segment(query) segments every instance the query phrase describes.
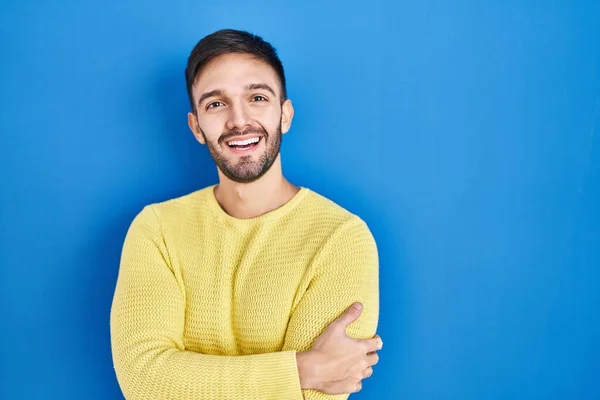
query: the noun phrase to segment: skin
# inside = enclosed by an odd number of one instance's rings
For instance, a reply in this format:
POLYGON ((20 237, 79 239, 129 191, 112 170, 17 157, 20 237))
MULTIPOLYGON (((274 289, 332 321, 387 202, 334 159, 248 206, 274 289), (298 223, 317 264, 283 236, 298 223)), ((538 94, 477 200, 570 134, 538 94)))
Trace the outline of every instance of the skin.
MULTIPOLYGON (((218 169, 219 183, 215 188, 214 194, 221 207, 231 216, 244 219, 257 217, 280 207, 289 201, 299 190, 282 175, 280 151, 281 137, 290 130, 294 112, 291 100, 281 98, 281 85, 274 69, 266 63, 248 54, 235 53, 220 56, 207 64, 196 78, 192 92, 196 109, 188 114, 188 124, 195 137, 201 144, 206 145, 218 169), (256 150, 248 154, 236 154, 229 149, 226 142, 235 138, 246 138, 259 135, 261 139, 256 150)), ((378 362, 377 350, 381 349, 382 341, 378 335, 371 339, 359 340, 348 337, 345 332, 347 326, 360 316, 363 307, 356 308, 351 306, 318 337, 310 350, 296 353, 301 389, 314 389, 329 394, 353 393, 361 390, 361 380, 372 375, 372 366, 378 362)))

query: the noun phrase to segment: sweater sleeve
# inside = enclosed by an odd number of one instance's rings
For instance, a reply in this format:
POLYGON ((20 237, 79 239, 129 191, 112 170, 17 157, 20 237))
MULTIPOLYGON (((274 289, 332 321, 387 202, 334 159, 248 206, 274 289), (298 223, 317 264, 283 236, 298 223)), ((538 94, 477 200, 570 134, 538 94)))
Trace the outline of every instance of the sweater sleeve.
MULTIPOLYGON (((338 317, 355 302, 362 302, 364 311, 357 320, 348 326, 346 332, 348 336, 357 339, 371 338, 375 335, 378 323, 379 311, 379 268, 378 253, 375 241, 366 223, 356 216, 340 227, 327 242, 316 257, 314 263, 314 273, 308 287, 292 313, 283 350, 294 349, 298 351, 304 351, 311 348, 315 339, 338 317)), ((319 399, 348 399, 348 394, 331 396, 315 390, 302 390, 304 398, 308 400, 319 399)))
POLYGON ((177 400, 202 399, 302 399, 296 360, 296 352, 291 348, 285 351, 254 355, 234 356, 209 355, 185 350, 183 339, 185 311, 185 293, 179 276, 172 268, 157 218, 151 206, 147 206, 137 215, 127 232, 121 257, 121 262, 110 314, 110 329, 113 360, 117 379, 125 397, 130 400, 172 399, 177 400))

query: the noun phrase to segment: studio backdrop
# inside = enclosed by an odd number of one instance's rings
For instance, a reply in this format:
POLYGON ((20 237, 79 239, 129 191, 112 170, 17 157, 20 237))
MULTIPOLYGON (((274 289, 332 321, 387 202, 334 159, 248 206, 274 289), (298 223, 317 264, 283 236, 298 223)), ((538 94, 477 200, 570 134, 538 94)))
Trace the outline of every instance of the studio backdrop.
POLYGON ((291 131, 283 137, 282 160, 285 175, 295 184, 313 189, 362 217, 372 230, 380 253, 381 312, 378 331, 385 343, 373 375, 355 399, 600 399, 600 135, 600 3, 596 1, 237 1, 45 1, 23 0, 0 3, 0 260, 1 266, 0 399, 122 399, 110 355, 109 315, 123 241, 130 222, 144 205, 176 197, 217 182, 216 169, 205 147, 196 142, 187 126, 188 103, 183 73, 188 53, 200 38, 223 27, 250 30, 276 46, 286 71, 289 94, 296 111, 291 131))

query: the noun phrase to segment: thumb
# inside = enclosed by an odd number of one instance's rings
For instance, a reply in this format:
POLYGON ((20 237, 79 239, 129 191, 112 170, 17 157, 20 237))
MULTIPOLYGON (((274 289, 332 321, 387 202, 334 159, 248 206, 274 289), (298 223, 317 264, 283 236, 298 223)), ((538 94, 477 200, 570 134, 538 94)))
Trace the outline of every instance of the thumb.
POLYGON ((358 302, 348 308, 341 316, 336 319, 336 325, 340 326, 344 329, 344 333, 346 327, 357 319, 361 315, 362 311, 362 304, 358 302))

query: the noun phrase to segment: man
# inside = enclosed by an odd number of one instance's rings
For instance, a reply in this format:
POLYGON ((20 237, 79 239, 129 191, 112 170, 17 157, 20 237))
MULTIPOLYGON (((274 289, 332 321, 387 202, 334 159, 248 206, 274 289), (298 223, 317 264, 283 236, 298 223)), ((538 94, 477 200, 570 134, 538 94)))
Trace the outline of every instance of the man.
POLYGON ((116 376, 127 399, 314 399, 345 398, 361 389, 361 380, 371 375, 382 343, 376 332, 379 310, 377 248, 367 225, 358 217, 308 188, 294 186, 283 177, 280 156, 281 136, 289 131, 294 111, 287 95, 283 67, 273 47, 259 37, 242 31, 222 30, 205 37, 195 46, 188 60, 186 79, 192 111, 188 115, 189 126, 198 141, 206 145, 218 168, 219 183, 175 199, 147 206, 133 220, 126 237, 111 312, 111 339, 116 376))

